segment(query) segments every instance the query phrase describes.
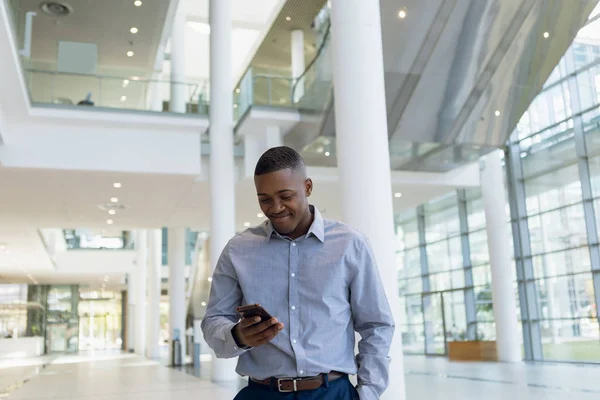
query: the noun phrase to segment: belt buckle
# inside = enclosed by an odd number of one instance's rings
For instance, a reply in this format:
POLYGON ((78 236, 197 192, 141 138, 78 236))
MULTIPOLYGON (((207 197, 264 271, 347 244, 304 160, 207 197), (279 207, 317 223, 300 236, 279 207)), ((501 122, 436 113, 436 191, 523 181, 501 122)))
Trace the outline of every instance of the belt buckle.
POLYGON ((289 378, 279 378, 277 381, 278 391, 281 393, 289 393, 298 391, 297 388, 297 379, 289 378), (289 390, 282 389, 282 381, 292 381, 293 383, 293 389, 289 390))

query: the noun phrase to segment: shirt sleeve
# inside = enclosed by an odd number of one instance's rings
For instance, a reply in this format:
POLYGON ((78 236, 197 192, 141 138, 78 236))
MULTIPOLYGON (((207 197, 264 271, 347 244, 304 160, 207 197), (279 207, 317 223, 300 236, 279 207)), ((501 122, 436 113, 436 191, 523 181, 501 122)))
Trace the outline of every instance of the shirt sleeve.
POLYGON ((383 286, 372 250, 366 238, 361 238, 356 245, 356 264, 357 270, 350 286, 350 299, 355 329, 361 336, 358 346, 357 362, 358 366, 358 392, 361 400, 373 400, 378 399, 387 387, 389 382, 389 367, 390 361, 389 352, 395 327, 393 317, 383 286))
POLYGON ((233 358, 239 356, 251 348, 240 348, 236 343, 231 331, 239 321, 239 317, 236 312, 236 308, 241 305, 242 297, 241 289, 229 255, 229 245, 227 245, 223 251, 218 261, 212 280, 209 300, 205 317, 202 321, 201 326, 205 341, 213 350, 218 358, 233 358))

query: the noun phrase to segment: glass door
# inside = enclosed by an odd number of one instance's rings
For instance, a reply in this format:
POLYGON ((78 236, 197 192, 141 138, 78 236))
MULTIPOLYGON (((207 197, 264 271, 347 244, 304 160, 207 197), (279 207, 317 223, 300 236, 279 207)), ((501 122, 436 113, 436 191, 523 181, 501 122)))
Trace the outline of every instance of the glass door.
POLYGON ((446 325, 445 316, 444 297, 442 293, 431 293, 422 295, 422 301, 424 314, 425 338, 425 355, 446 355, 447 351, 446 346, 446 325))

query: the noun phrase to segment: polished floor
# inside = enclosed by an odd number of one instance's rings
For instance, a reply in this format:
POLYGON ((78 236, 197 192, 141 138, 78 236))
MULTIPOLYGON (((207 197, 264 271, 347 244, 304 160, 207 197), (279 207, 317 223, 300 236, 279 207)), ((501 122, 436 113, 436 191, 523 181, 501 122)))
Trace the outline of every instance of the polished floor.
MULTIPOLYGON (((217 385, 209 381, 210 361, 206 356, 199 370, 190 369, 174 370, 154 361, 150 361, 130 354, 110 353, 83 353, 74 356, 46 357, 13 365, 0 363, 0 398, 8 398, 12 400, 40 400, 44 399, 69 400, 125 400, 142 399, 147 400, 170 399, 187 400, 198 399, 229 400, 233 398, 243 381, 217 385)), ((451 363, 442 358, 406 357, 405 364, 408 399, 430 400, 473 400, 477 399, 502 400, 512 399, 525 400, 596 400, 600 398, 600 367, 563 364, 451 363)))

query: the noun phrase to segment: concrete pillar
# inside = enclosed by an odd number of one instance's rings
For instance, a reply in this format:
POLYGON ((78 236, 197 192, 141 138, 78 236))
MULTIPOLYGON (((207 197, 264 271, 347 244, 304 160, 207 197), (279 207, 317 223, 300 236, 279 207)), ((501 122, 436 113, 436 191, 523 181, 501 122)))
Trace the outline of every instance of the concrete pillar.
POLYGON ((129 352, 133 352, 135 343, 135 330, 136 322, 135 315, 136 293, 136 271, 132 270, 127 277, 127 317, 126 321, 127 325, 126 350, 129 352))
POLYGON ((245 177, 250 178, 254 178, 254 171, 256 164, 263 153, 270 148, 284 145, 281 130, 278 126, 268 126, 263 132, 248 133, 244 138, 244 165, 245 177))
POLYGON ((396 264, 394 222, 385 95, 380 14, 379 1, 355 1, 350 4, 345 0, 332 0, 332 46, 336 128, 337 138, 336 142, 343 216, 346 222, 365 234, 370 240, 397 327, 390 351, 391 362, 389 386, 381 399, 401 400, 405 398, 405 392, 401 336, 399 327, 404 323, 400 318, 396 264), (357 62, 357 54, 365 62, 357 62))
POLYGON ((147 230, 138 230, 136 233, 136 248, 137 252, 136 263, 136 290, 135 341, 134 348, 136 354, 145 356, 146 352, 146 303, 147 281, 147 230))
POLYGON ((161 285, 162 253, 162 233, 160 229, 156 229, 148 231, 148 246, 149 250, 148 271, 147 311, 147 357, 151 359, 158 359, 160 356, 160 347, 159 343, 160 337, 160 307, 161 285))
MULTIPOLYGON (((184 357, 186 353, 186 331, 185 286, 185 250, 186 232, 185 228, 169 228, 168 233, 168 243, 169 287, 168 291, 169 299, 169 333, 171 341, 178 335, 181 345, 181 350, 182 360, 185 361, 184 357)), ((169 363, 172 358, 171 351, 172 347, 170 345, 169 350, 169 363)))
POLYGON ((186 17, 184 11, 183 2, 179 2, 173 23, 171 38, 170 66, 171 70, 171 87, 170 112, 186 113, 187 92, 187 88, 185 84, 185 39, 186 17))
POLYGON ((497 349, 499 360, 505 362, 517 362, 521 360, 520 340, 519 336, 517 310, 513 280, 512 267, 512 254, 508 240, 510 239, 505 212, 505 188, 503 170, 499 151, 494 151, 482 159, 481 166, 481 184, 486 222, 486 226, 492 281, 492 300, 495 320, 497 349))
MULTIPOLYGON (((209 7, 209 15, 211 28, 210 43, 210 81, 211 93, 210 116, 210 131, 211 153, 210 162, 211 242, 211 265, 213 269, 225 245, 235 234, 235 168, 233 150, 233 82, 231 63, 232 41, 231 37, 232 25, 232 5, 231 0, 210 0, 209 7)), ((212 364, 212 380, 217 381, 236 380, 235 366, 238 359, 215 359, 212 364)))
MULTIPOLYGON (((305 69, 304 37, 304 32, 299 29, 291 31, 291 62, 292 76, 295 82, 304 73, 305 69)), ((304 95, 304 81, 303 79, 297 82, 294 94, 294 102, 298 102, 304 95)))

